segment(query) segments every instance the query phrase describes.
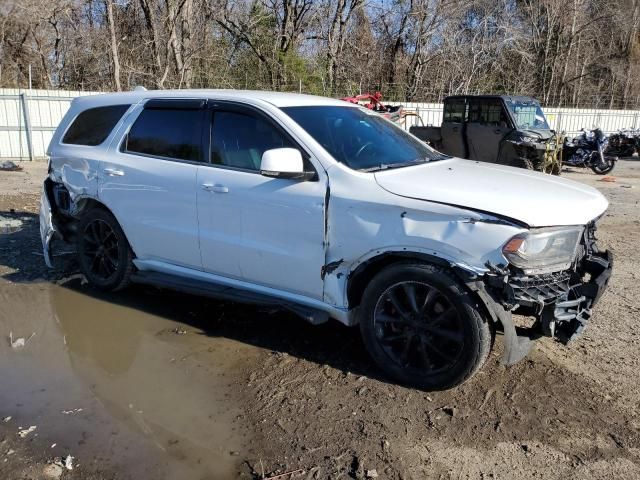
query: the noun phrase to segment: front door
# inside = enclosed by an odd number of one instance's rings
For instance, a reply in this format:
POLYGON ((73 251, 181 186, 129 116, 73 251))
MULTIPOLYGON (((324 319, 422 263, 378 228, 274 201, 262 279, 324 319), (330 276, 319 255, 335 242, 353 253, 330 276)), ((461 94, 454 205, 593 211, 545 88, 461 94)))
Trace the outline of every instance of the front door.
POLYGON ((203 267, 206 271, 322 300, 323 286, 320 269, 324 263, 324 202, 326 190, 326 178, 323 172, 313 168, 306 153, 271 119, 263 113, 248 107, 219 103, 214 105, 211 112, 211 164, 198 168, 198 210, 203 267), (267 177, 260 174, 260 161, 265 150, 282 147, 298 148, 303 154, 307 168, 316 170, 316 179, 304 181, 267 177))
POLYGON ((501 99, 469 98, 468 121, 466 127, 466 133, 469 150, 469 158, 485 162, 497 163, 501 140, 512 130, 511 123, 501 99))
POLYGON ((443 153, 460 158, 467 158, 464 135, 464 124, 466 113, 466 104, 464 98, 453 98, 447 100, 444 105, 443 121, 441 127, 441 132, 443 148, 443 153))
POLYGON ((144 260, 155 260, 192 268, 201 268, 196 201, 196 185, 197 169, 204 157, 202 151, 202 135, 203 119, 206 112, 201 101, 151 100, 140 110, 131 114, 139 113, 124 140, 110 152, 107 160, 100 162, 99 197, 111 210, 119 222, 137 258, 144 260))

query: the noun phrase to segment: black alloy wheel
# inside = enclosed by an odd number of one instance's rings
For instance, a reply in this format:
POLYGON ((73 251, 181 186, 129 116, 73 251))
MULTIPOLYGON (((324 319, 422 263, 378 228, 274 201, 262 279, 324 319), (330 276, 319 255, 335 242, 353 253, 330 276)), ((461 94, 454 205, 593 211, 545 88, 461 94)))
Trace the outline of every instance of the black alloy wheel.
POLYGON ((358 311, 358 317, 363 341, 371 357, 380 369, 396 381, 428 390, 440 390, 454 387, 471 377, 486 361, 492 345, 492 330, 480 308, 478 299, 445 268, 426 263, 401 262, 386 267, 371 279, 363 294, 358 311))
POLYGON ((128 284, 133 268, 131 247, 118 223, 111 213, 101 208, 96 208, 87 212, 80 221, 78 228, 77 253, 81 271, 85 276, 89 283, 103 290, 115 291, 123 288, 128 284))
POLYGON ((376 306, 374 316, 375 333, 382 347, 392 361, 402 368, 434 373, 439 372, 453 365, 460 356, 464 347, 464 329, 456 307, 435 287, 423 282, 405 281, 391 286, 381 295, 376 306))
POLYGON ((85 227, 83 232, 84 246, 83 253, 86 263, 89 267, 93 276, 107 282, 119 268, 118 240, 113 230, 107 223, 100 219, 96 219, 89 222, 85 227))

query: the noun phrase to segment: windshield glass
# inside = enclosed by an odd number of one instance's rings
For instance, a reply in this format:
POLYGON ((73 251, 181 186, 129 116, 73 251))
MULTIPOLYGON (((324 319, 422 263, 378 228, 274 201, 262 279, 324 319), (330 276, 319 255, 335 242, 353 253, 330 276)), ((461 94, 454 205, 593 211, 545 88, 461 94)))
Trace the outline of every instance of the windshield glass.
POLYGON ((281 108, 287 114, 332 155, 338 161, 353 169, 371 171, 389 168, 394 168, 441 159, 447 157, 431 149, 427 145, 376 113, 366 109, 349 106, 304 106, 281 108))
POLYGON ((550 128, 541 108, 536 102, 530 101, 512 101, 507 102, 516 119, 517 126, 524 129, 529 128, 536 129, 549 130, 550 128))

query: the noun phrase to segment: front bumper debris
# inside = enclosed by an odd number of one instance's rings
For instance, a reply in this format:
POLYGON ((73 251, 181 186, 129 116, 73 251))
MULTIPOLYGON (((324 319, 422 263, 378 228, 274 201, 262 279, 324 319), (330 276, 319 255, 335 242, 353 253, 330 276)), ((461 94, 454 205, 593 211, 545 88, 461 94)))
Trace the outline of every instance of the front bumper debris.
POLYGON ((484 304, 487 312, 496 324, 501 326, 504 333, 505 349, 502 361, 507 365, 515 363, 526 356, 535 339, 545 336, 552 337, 565 344, 581 333, 591 318, 593 309, 606 289, 613 270, 613 257, 610 251, 599 251, 596 245, 594 224, 589 224, 585 230, 578 257, 571 269, 566 271, 541 275, 527 275, 510 267, 487 264, 490 272, 484 275, 481 282, 473 282, 469 285, 478 295, 484 304), (530 317, 535 320, 528 326, 516 325, 512 318, 512 313, 530 317))
POLYGON ((536 322, 532 327, 539 335, 553 337, 565 344, 582 332, 592 315, 592 309, 599 300, 606 289, 612 272, 613 262, 612 254, 608 251, 600 252, 594 249, 580 260, 572 270, 551 274, 535 276, 512 275, 508 278, 503 294, 503 305, 519 313, 535 316, 536 322))
POLYGON ((582 262, 582 267, 589 277, 588 281, 575 285, 570 286, 566 298, 559 298, 556 303, 548 305, 543 309, 540 321, 542 330, 545 335, 553 337, 565 344, 581 333, 591 317, 593 308, 600 299, 607 287, 612 273, 613 259, 611 252, 605 252, 588 255, 582 262))

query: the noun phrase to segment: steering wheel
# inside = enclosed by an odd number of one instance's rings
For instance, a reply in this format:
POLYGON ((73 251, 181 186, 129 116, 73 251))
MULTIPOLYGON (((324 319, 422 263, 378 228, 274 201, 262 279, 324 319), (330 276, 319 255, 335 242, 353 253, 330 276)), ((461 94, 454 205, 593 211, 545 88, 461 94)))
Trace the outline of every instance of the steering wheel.
POLYGON ((365 150, 374 145, 375 144, 371 141, 369 141, 359 148, 355 155, 355 158, 358 158, 365 150))

